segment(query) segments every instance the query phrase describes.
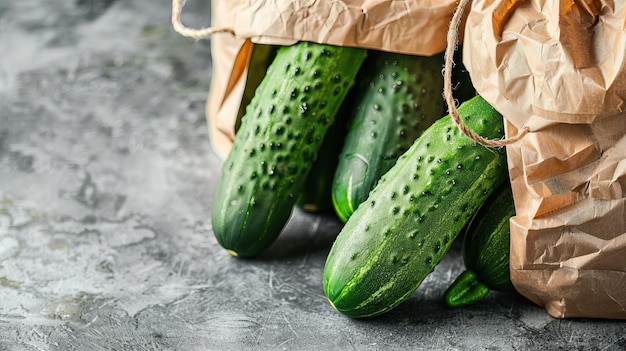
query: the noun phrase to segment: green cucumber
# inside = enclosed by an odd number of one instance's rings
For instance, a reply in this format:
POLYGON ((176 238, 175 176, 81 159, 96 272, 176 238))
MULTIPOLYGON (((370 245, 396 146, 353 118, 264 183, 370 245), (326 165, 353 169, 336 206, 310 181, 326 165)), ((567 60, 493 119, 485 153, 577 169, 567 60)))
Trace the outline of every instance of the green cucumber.
POLYGON ((341 154, 333 182, 332 196, 335 209, 340 219, 345 222, 360 203, 364 201, 381 176, 391 168, 401 154, 407 150, 421 133, 444 114, 444 101, 441 94, 443 83, 441 71, 444 63, 442 54, 429 57, 374 51, 368 56, 358 77, 360 83, 355 87, 356 93, 355 109, 341 154))
POLYGON ((307 212, 315 213, 318 212, 333 211, 332 192, 332 185, 334 176, 339 160, 338 155, 343 145, 347 131, 346 122, 354 101, 353 89, 345 99, 336 116, 336 121, 329 129, 320 148, 317 158, 311 168, 296 204, 300 208, 307 212))
POLYGON ((240 126, 241 120, 245 113, 246 109, 254 95, 256 89, 267 73, 267 69, 276 54, 277 46, 261 44, 254 44, 248 65, 246 81, 243 94, 237 116, 235 127, 236 131, 240 126))
POLYGON ((365 49, 300 42, 291 46, 279 48, 264 78, 257 88, 237 131, 232 149, 223 164, 213 203, 212 214, 213 231, 220 245, 234 256, 254 256, 272 244, 288 221, 304 181, 315 159, 328 128, 333 124, 337 111, 354 82, 357 72, 367 53, 365 49))
POLYGON ((444 299, 447 305, 451 307, 457 307, 466 306, 482 299, 492 290, 501 291, 509 291, 514 288, 510 280, 509 262, 510 246, 510 218, 515 215, 515 210, 511 186, 506 181, 482 206, 470 224, 463 240, 462 252, 466 270, 459 275, 446 291, 444 299))
MULTIPOLYGON (((367 317, 379 315, 392 309, 412 295, 424 279, 435 267, 485 199, 507 178, 507 173, 504 148, 488 148, 476 143, 463 134, 448 115, 440 119, 427 129, 380 180, 367 199, 348 220, 334 242, 324 267, 323 286, 327 298, 337 310, 351 317, 367 317)), ((478 96, 461 105, 458 110, 465 124, 479 134, 488 138, 501 138, 503 134, 503 117, 483 99, 478 96)))

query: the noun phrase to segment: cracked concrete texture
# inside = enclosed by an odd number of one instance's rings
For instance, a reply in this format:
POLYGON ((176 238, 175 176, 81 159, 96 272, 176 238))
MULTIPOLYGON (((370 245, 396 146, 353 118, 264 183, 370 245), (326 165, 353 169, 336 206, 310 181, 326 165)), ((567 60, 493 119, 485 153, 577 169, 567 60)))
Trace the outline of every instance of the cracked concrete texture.
MULTIPOLYGON (((332 309, 322 293, 321 276, 326 255, 341 223, 331 216, 295 212, 282 237, 260 258, 241 260, 228 256, 213 239, 209 214, 221 160, 211 151, 203 112, 211 73, 209 40, 191 41, 173 32, 169 25, 170 5, 169 1, 59 0, 0 1, 0 220, 0 350, 296 350, 358 350, 429 349, 464 350, 579 349, 616 350, 626 348, 626 326, 623 321, 557 320, 514 293, 491 293, 485 300, 465 309, 453 310, 443 307, 440 295, 463 268, 457 244, 409 301, 384 316, 369 320, 350 320, 332 309)), ((211 8, 209 1, 189 1, 182 20, 196 27, 207 26, 211 8)))

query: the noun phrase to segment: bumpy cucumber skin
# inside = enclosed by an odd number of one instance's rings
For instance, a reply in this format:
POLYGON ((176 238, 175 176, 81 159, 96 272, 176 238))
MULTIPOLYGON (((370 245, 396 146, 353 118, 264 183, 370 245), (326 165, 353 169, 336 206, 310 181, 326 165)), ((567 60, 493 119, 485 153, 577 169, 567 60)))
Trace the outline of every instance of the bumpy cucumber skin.
POLYGON ((328 130, 318 153, 318 156, 313 165, 302 188, 301 193, 296 203, 297 206, 307 212, 313 213, 330 211, 334 211, 332 196, 332 187, 334 175, 339 161, 338 155, 343 145, 347 131, 346 123, 348 119, 354 100, 354 89, 348 93, 336 116, 335 122, 328 130))
POLYGON ((509 290, 513 288, 510 278, 509 262, 510 250, 510 218, 515 215, 515 208, 510 184, 506 181, 491 198, 487 200, 479 212, 476 224, 472 225, 464 239, 463 248, 463 256, 466 267, 476 272, 482 282, 494 290, 509 290))
POLYGON ((256 89, 267 73, 267 69, 274 57, 278 48, 277 46, 261 44, 254 44, 248 66, 246 82, 235 125, 235 130, 238 130, 240 126, 242 118, 245 114, 246 109, 255 94, 256 89))
POLYGON ((235 138, 232 149, 223 165, 212 208, 212 220, 213 230, 219 244, 234 256, 252 256, 258 254, 274 242, 289 218, 303 183, 316 157, 327 130, 333 124, 335 115, 347 93, 353 84, 357 72, 366 55, 366 49, 333 46, 301 42, 292 46, 280 48, 249 105, 235 138))
POLYGON ((479 301, 488 295, 491 290, 489 287, 480 281, 476 273, 470 269, 463 271, 447 289, 444 295, 444 301, 448 307, 463 307, 479 301))
POLYGON ((444 101, 441 94, 443 83, 441 71, 444 62, 442 55, 427 57, 375 51, 368 56, 359 75, 359 82, 355 88, 357 94, 354 113, 342 151, 333 182, 332 196, 335 209, 339 218, 345 222, 358 206, 367 196, 381 176, 391 168, 401 154, 407 150, 421 133, 444 114, 444 101))
MULTIPOLYGON (((456 237, 486 198, 507 178, 507 173, 504 149, 487 148, 472 141, 462 133, 449 116, 445 116, 428 128, 413 145, 380 180, 366 201, 354 212, 334 242, 324 268, 323 285, 326 296, 336 309, 351 317, 368 317, 383 314, 410 297, 449 249, 456 237)), ((502 116, 479 96, 459 106, 459 112, 467 126, 486 138, 500 138, 503 134, 502 116)))
POLYGON ((482 299, 492 290, 501 291, 509 291, 514 288, 510 280, 509 260, 510 248, 510 218, 515 215, 515 210, 511 186, 507 181, 500 188, 486 200, 470 224, 463 240, 462 252, 466 269, 450 286, 444 294, 444 300, 449 307, 460 307, 469 305, 482 299))

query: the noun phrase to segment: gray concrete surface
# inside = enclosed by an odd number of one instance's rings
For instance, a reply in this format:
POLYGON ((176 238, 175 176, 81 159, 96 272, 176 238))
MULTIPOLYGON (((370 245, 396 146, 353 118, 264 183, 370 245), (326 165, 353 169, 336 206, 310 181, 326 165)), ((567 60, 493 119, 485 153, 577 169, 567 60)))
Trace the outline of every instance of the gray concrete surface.
MULTIPOLYGON (((324 298, 320 279, 325 257, 341 225, 331 216, 295 212, 283 235, 267 253, 256 259, 233 259, 218 246, 212 234, 209 212, 221 161, 211 151, 203 112, 211 73, 209 42, 185 39, 172 31, 169 23, 170 3, 166 0, 0 0, 0 350, 535 350, 544 349, 617 350, 626 348, 625 324, 621 321, 555 319, 514 293, 492 293, 483 301, 466 309, 446 309, 441 302, 442 292, 462 269, 458 243, 409 301, 386 315, 371 320, 352 320, 334 311, 324 298)), ((210 13, 209 0, 188 0, 184 21, 193 27, 207 26, 210 13)))

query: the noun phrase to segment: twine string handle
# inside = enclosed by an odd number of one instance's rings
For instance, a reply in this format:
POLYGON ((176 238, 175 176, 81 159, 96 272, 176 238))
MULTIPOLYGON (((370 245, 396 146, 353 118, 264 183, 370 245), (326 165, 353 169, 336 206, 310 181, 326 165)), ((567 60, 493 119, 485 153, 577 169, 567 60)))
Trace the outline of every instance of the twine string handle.
POLYGON ((453 66, 453 56, 458 44, 458 29, 465 11, 465 7, 470 0, 460 0, 459 4, 453 15, 447 35, 447 46, 445 52, 444 79, 444 96, 452 119, 462 132, 471 139, 487 147, 500 147, 512 144, 522 139, 530 130, 526 127, 522 128, 515 135, 496 140, 484 138, 469 128, 462 120, 458 112, 455 101, 453 96, 451 71, 453 66))
POLYGON ((182 9, 184 5, 184 0, 172 0, 172 14, 171 19, 172 25, 175 31, 182 35, 186 37, 197 39, 203 39, 213 34, 218 33, 229 33, 234 35, 234 30, 230 28, 224 27, 208 27, 200 29, 195 29, 189 28, 184 25, 181 20, 181 15, 182 9))

